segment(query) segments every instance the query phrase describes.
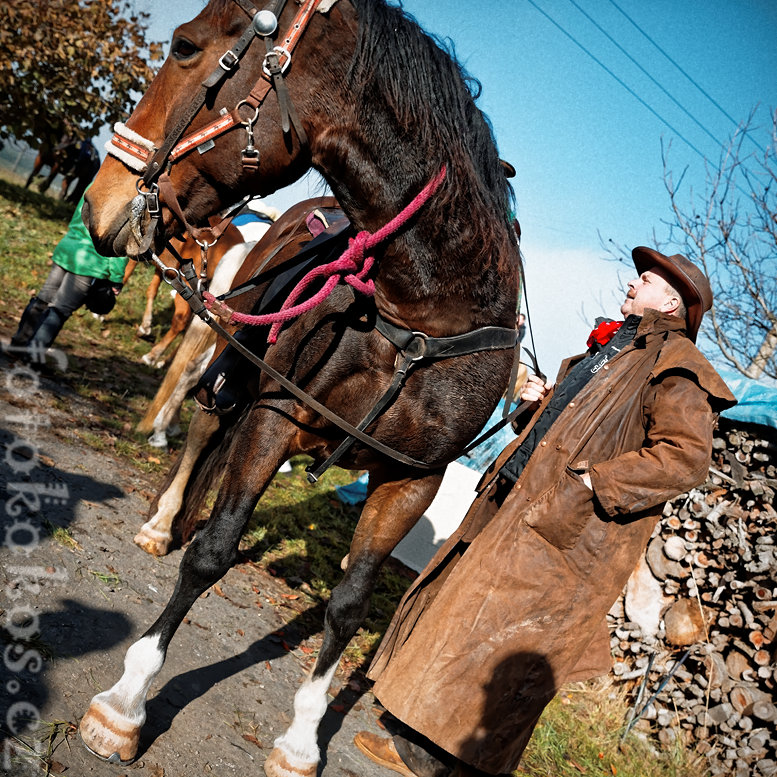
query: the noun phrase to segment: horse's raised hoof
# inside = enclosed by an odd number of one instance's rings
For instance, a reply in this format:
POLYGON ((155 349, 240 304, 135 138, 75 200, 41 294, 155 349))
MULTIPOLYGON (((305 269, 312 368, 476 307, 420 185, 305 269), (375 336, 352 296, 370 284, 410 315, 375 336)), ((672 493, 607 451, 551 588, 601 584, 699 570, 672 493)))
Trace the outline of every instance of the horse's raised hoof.
POLYGON ((264 764, 264 769, 266 777, 315 777, 318 770, 318 763, 311 763, 303 762, 286 753, 276 746, 271 752, 264 764))
POLYGON ((134 761, 137 753, 140 731, 140 726, 135 725, 114 709, 103 701, 94 700, 79 724, 79 735, 87 750, 101 760, 120 765, 128 765, 134 761))
POLYGON ((138 533, 134 538, 134 542, 141 548, 150 554, 156 556, 165 556, 169 551, 171 540, 170 535, 161 532, 151 527, 149 522, 143 525, 138 533))
POLYGON ((136 331, 137 338, 145 339, 149 338, 152 334, 152 330, 150 326, 139 325, 136 331))
POLYGON ((157 369, 161 369, 164 365, 164 359, 157 359, 155 355, 151 351, 141 357, 141 361, 148 366, 153 367, 157 369))

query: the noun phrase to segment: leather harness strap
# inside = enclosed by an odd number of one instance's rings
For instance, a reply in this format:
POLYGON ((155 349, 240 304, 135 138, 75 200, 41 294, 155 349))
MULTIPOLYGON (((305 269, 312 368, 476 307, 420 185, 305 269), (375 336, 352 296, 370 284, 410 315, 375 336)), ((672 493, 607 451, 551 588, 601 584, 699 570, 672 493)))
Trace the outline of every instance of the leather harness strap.
POLYGON ((460 335, 444 337, 431 337, 421 332, 407 330, 390 323, 377 313, 375 328, 403 353, 408 354, 413 360, 428 359, 440 359, 470 354, 482 351, 513 349, 517 340, 516 329, 491 326, 482 327, 460 335))
MULTIPOLYGON (((358 430, 364 430, 378 417, 398 393, 413 365, 423 360, 434 360, 455 357, 482 351, 499 350, 515 347, 517 339, 517 330, 490 326, 481 328, 455 336, 434 338, 417 331, 412 331, 393 325, 376 312, 375 329, 394 345, 398 350, 392 382, 382 396, 357 426, 358 430)), ((336 463, 355 441, 356 437, 349 435, 328 458, 316 467, 308 467, 306 471, 309 482, 316 482, 327 468, 336 463)))

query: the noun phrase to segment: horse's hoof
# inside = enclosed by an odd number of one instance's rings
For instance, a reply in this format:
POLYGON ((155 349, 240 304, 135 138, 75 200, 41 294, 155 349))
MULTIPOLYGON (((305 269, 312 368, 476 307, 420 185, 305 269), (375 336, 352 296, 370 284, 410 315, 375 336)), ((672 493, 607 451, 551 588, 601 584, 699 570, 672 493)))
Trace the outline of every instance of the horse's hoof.
POLYGON ((134 542, 141 548, 150 554, 156 556, 163 556, 167 554, 171 543, 171 539, 170 535, 161 532, 151 527, 147 523, 143 525, 138 533, 134 538, 134 542))
POLYGON ((102 760, 126 766, 134 761, 137 753, 140 731, 140 727, 127 720, 123 715, 103 701, 94 699, 79 725, 79 735, 84 745, 89 752, 102 760))
POLYGON ((315 777, 318 769, 318 763, 309 763, 303 762, 286 753, 279 748, 275 747, 271 752, 264 764, 264 769, 266 777, 315 777))
POLYGON ((158 448, 166 448, 168 443, 166 431, 162 430, 156 430, 148 439, 147 441, 150 446, 158 448))
POLYGON ((160 362, 153 353, 153 351, 151 351, 141 356, 141 361, 145 364, 152 367, 159 368, 160 366, 160 362))
POLYGON ((139 338, 144 338, 150 336, 152 331, 150 326, 145 326, 141 325, 137 327, 136 333, 139 338))

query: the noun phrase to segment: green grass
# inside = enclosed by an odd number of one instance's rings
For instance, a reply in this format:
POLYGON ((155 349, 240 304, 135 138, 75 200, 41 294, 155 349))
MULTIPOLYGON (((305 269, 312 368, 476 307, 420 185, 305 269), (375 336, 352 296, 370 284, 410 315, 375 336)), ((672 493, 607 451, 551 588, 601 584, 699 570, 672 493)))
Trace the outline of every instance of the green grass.
MULTIPOLYGON (((169 468, 181 439, 168 451, 151 450, 134 430, 163 375, 139 362, 150 346, 134 336, 145 302, 145 288, 151 275, 139 268, 119 298, 116 308, 103 323, 82 310, 69 319, 56 344, 69 354, 69 371, 55 377, 62 388, 53 403, 58 410, 69 415, 72 396, 86 398, 95 404, 90 416, 72 420, 82 442, 106 455, 115 456, 158 482, 169 468)), ((356 473, 333 468, 316 484, 311 487, 304 478, 305 457, 296 457, 293 474, 277 476, 267 489, 243 538, 241 562, 255 564, 288 584, 294 597, 278 604, 289 620, 311 632, 321 631, 323 606, 342 575, 339 563, 346 554, 359 511, 338 501, 333 487, 353 481, 356 473)), ((643 741, 633 732, 621 746, 620 739, 629 706, 624 694, 608 683, 590 683, 568 687, 545 711, 525 754, 519 774, 535 777, 577 777, 581 775, 620 775, 624 777, 702 777, 707 773, 690 752, 680 746, 667 751, 654 740, 643 741)), ((3 256, 0 296, 0 335, 10 337, 31 294, 39 288, 48 273, 52 250, 66 230, 71 211, 68 205, 0 179, 0 250, 3 256)), ((368 619, 349 645, 344 661, 351 670, 365 667, 413 574, 391 559, 380 573, 368 619)), ((157 338, 170 322, 171 302, 168 294, 160 294, 155 304, 157 338)), ((121 584, 117 575, 88 570, 100 586, 116 587, 121 584)), ((182 425, 185 430, 192 412, 190 403, 184 407, 182 425)), ((56 533, 55 539, 70 547, 67 535, 56 533)))
POLYGON ((46 519, 45 525, 48 532, 54 541, 64 546, 73 550, 79 550, 81 547, 67 528, 59 526, 55 526, 46 519))
POLYGON ((622 742, 626 712, 630 706, 623 688, 605 678, 600 680, 567 685, 545 710, 537 726, 516 774, 534 777, 579 777, 583 775, 606 775, 622 777, 705 777, 708 773, 704 759, 678 745, 668 749, 664 748, 644 730, 639 733, 632 730, 622 742))

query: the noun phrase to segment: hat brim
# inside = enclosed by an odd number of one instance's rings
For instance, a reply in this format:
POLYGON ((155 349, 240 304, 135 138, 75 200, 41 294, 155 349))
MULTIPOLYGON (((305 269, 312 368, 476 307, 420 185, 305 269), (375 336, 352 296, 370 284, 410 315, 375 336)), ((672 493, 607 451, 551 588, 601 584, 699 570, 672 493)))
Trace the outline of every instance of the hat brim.
POLYGON ((640 274, 657 266, 669 276, 671 284, 681 295, 686 308, 687 337, 695 342, 704 312, 704 301, 698 289, 692 279, 686 274, 684 270, 669 257, 647 247, 637 247, 632 250, 632 258, 636 269, 640 274))

